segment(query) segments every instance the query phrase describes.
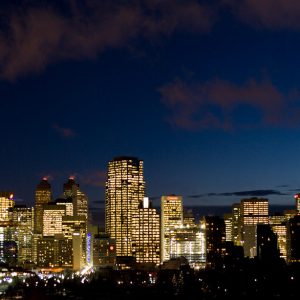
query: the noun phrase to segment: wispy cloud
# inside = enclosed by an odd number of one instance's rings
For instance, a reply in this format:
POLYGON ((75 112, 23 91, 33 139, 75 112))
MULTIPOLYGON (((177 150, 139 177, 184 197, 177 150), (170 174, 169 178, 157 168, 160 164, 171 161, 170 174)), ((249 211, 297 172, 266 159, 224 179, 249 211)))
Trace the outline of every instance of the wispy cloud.
POLYGON ((300 111, 299 106, 299 91, 295 90, 291 91, 288 95, 283 94, 271 81, 267 80, 259 82, 253 79, 249 80, 242 85, 238 85, 232 82, 218 79, 203 83, 189 84, 179 79, 159 88, 162 97, 162 101, 170 111, 170 115, 168 121, 175 126, 185 129, 191 130, 208 129, 219 129, 227 131, 235 130, 237 128, 250 128, 264 126, 299 126, 299 122, 297 116, 300 111), (246 113, 250 108, 256 112, 257 118, 253 119, 253 113, 250 119, 246 113))
POLYGON ((63 127, 57 124, 53 124, 52 126, 54 130, 55 129, 58 134, 59 132, 59 135, 65 138, 72 138, 76 136, 76 134, 74 130, 70 128, 63 127))
POLYGON ((73 59, 78 60, 86 58, 92 59, 108 48, 127 47, 131 41, 138 37, 149 39, 163 35, 168 35, 177 30, 184 30, 205 32, 209 31, 214 20, 212 10, 206 6, 199 3, 195 0, 170 0, 160 1, 154 0, 138 1, 119 1, 75 0, 64 3, 64 9, 55 6, 55 2, 50 1, 45 5, 44 1, 34 1, 34 5, 21 9, 13 9, 7 12, 1 28, 0 35, 0 77, 11 80, 25 74, 39 72, 45 69, 50 63, 67 59, 73 59), (70 3, 69 7, 66 3, 70 3))
POLYGON ((223 3, 227 6, 229 6, 233 13, 239 17, 241 21, 246 22, 257 27, 261 27, 271 29, 293 29, 300 30, 300 2, 296 0, 228 0, 223 0, 223 3))
POLYGON ((206 197, 219 196, 230 196, 249 197, 261 197, 273 195, 288 195, 280 191, 271 189, 261 189, 259 190, 253 190, 241 191, 229 192, 215 193, 211 192, 211 193, 202 194, 188 195, 187 198, 191 198, 194 199, 206 197))

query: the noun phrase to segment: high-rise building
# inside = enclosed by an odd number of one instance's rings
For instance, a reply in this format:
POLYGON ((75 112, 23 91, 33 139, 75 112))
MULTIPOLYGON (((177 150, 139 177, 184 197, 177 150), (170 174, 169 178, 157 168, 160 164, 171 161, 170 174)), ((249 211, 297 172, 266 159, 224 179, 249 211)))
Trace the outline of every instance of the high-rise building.
POLYGON ((170 231, 170 258, 172 259, 181 257, 185 257, 188 261, 190 265, 194 267, 198 267, 205 264, 206 258, 206 252, 205 231, 197 225, 192 226, 188 225, 177 227, 170 231))
POLYGON ((259 224, 256 226, 257 246, 256 244, 257 256, 258 258, 264 261, 274 262, 275 263, 279 258, 279 251, 278 247, 276 234, 272 231, 271 226, 267 224, 259 224))
POLYGON ((241 214, 242 236, 242 245, 244 249, 244 255, 247 257, 252 257, 256 256, 257 251, 256 246, 257 241, 256 236, 256 226, 259 224, 269 224, 269 206, 268 199, 251 198, 249 199, 241 199, 241 214))
POLYGON ((15 204, 13 192, 2 191, 4 192, 0 192, 0 262, 7 263, 12 266, 15 266, 17 262, 18 249, 16 241, 15 242, 16 236, 16 229, 13 225, 12 218, 13 220, 12 211, 15 204))
POLYGON ((57 205, 54 203, 50 203, 48 204, 43 206, 43 236, 53 236, 57 234, 62 234, 62 219, 66 214, 66 209, 65 205, 57 205))
POLYGON ((175 228, 177 228, 183 225, 183 205, 182 196, 171 195, 167 196, 162 196, 161 199, 161 261, 170 260, 171 240, 171 231, 175 228))
POLYGON ((112 239, 116 240, 116 256, 132 256, 132 232, 133 228, 132 221, 132 216, 137 213, 140 202, 142 201, 145 195, 145 184, 143 172, 143 161, 133 157, 117 157, 108 163, 108 171, 106 185, 105 221, 105 229, 112 239))
POLYGON ((12 197, 14 197, 13 193, 9 192, 0 192, 0 225, 5 225, 12 221, 12 216, 10 212, 11 208, 13 208, 15 203, 14 198, 12 197))
POLYGON ((299 263, 300 261, 300 215, 297 215, 287 221, 287 233, 286 237, 287 247, 287 262, 290 263, 299 263))
POLYGON ((233 233, 232 235, 233 227, 233 215, 229 213, 226 213, 225 215, 224 213, 225 230, 226 237, 226 241, 230 242, 233 241, 233 233))
POLYGON ((56 205, 64 205, 66 208, 66 216, 73 216, 74 211, 73 210, 73 202, 71 198, 59 198, 55 200, 56 205))
POLYGON ((206 263, 207 267, 214 267, 219 264, 219 263, 223 258, 226 254, 225 228, 225 224, 224 219, 217 216, 204 216, 200 222, 200 226, 205 230, 206 252, 206 263))
POLYGON ((17 244, 18 248, 18 263, 21 264, 32 262, 33 258, 33 241, 34 219, 34 210, 31 206, 29 208, 24 205, 17 205, 12 208, 13 227, 14 225, 16 232, 15 240, 17 244))
POLYGON ((239 203, 234 203, 232 206, 232 240, 235 246, 241 246, 242 241, 241 234, 242 236, 241 221, 241 204, 239 203))
POLYGON ((132 251, 137 263, 149 263, 160 264, 160 217, 155 208, 152 208, 151 202, 149 202, 149 198, 145 196, 144 201, 140 203, 138 211, 133 215, 132 222, 133 227, 132 234, 132 251))
POLYGON ((300 214, 300 193, 296 194, 294 196, 296 203, 296 209, 298 214, 300 214))
POLYGON ((102 233, 98 232, 100 233, 94 235, 93 242, 93 265, 94 267, 107 266, 112 266, 116 263, 115 240, 111 239, 108 234, 107 234, 103 232, 102 233))
POLYGON ((80 190, 79 186, 80 185, 75 182, 75 180, 74 176, 70 176, 68 180, 63 186, 63 194, 64 198, 68 199, 72 199, 73 207, 73 215, 76 216, 84 216, 87 221, 88 217, 88 199, 86 195, 80 190))
POLYGON ((287 250, 286 233, 287 229, 286 227, 286 223, 283 223, 279 225, 273 225, 271 226, 274 233, 276 234, 277 238, 277 243, 278 245, 280 258, 283 258, 286 262, 287 258, 287 250))
POLYGON ((51 202, 52 197, 51 186, 48 181, 46 177, 44 177, 41 182, 37 185, 35 193, 35 209, 34 211, 35 215, 34 220, 35 224, 34 225, 35 233, 40 234, 42 233, 43 229, 43 205, 48 204, 46 203, 51 202))
POLYGON ((286 245, 287 247, 286 240, 286 233, 287 229, 286 227, 286 223, 290 218, 285 215, 276 213, 278 214, 276 214, 271 216, 269 216, 269 223, 271 227, 272 231, 273 231, 277 238, 277 246, 278 244, 280 258, 283 258, 285 261, 287 258, 287 252, 286 245))

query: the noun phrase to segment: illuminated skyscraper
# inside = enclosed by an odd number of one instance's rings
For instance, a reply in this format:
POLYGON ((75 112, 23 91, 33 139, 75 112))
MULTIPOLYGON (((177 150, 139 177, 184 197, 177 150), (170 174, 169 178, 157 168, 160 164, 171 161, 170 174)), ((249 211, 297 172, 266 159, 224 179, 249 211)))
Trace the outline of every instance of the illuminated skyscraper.
POLYGON ((276 234, 278 247, 279 249, 279 254, 282 259, 287 260, 287 252, 286 245, 287 247, 286 241, 287 225, 287 221, 291 218, 284 215, 276 214, 277 215, 269 216, 269 223, 273 232, 276 234))
POLYGON ((133 215, 132 224, 133 228, 132 233, 132 249, 133 255, 138 263, 151 263, 160 264, 160 217, 155 208, 154 209, 146 196, 143 201, 140 203, 138 211, 133 215))
POLYGON ((51 185, 48 182, 46 177, 44 177, 41 182, 37 185, 35 193, 35 209, 34 214, 35 212, 35 219, 34 217, 35 222, 34 227, 36 233, 38 234, 42 233, 43 229, 43 205, 46 204, 51 201, 52 197, 51 189, 51 185))
POLYGON ((183 209, 182 196, 171 195, 167 196, 162 196, 161 199, 161 261, 170 260, 171 240, 171 231, 175 228, 177 228, 183 225, 183 209))
POLYGON ((132 217, 138 210, 139 203, 142 201, 145 195, 145 184, 143 172, 143 161, 133 157, 117 157, 108 163, 108 174, 106 184, 105 222, 105 228, 110 237, 116 241, 116 256, 132 256, 132 217))
POLYGON ((5 225, 5 223, 9 223, 12 219, 12 216, 10 212, 10 209, 14 207, 15 202, 13 198, 13 193, 9 192, 0 192, 0 225, 5 225))
POLYGON ((241 204, 239 203, 234 203, 232 206, 232 240, 235 246, 241 246, 241 236, 242 232, 241 227, 241 204))
POLYGON ((217 265, 222 259, 226 254, 226 247, 225 240, 226 242, 225 233, 225 224, 224 220, 218 216, 205 216, 200 220, 201 228, 205 229, 206 253, 206 263, 207 267, 213 267, 217 265))
POLYGON ((233 215, 228 213, 226 213, 225 215, 224 213, 225 230, 226 237, 226 241, 233 241, 233 237, 232 233, 233 229, 233 215))
POLYGON ((191 226, 187 225, 185 226, 177 227, 170 231, 170 257, 171 259, 175 258, 184 257, 188 260, 189 264, 194 267, 199 266, 204 264, 206 260, 206 252, 205 231, 197 225, 191 226))
POLYGON ((27 262, 31 262, 33 259, 33 239, 34 217, 34 211, 32 207, 28 208, 25 206, 21 206, 19 205, 12 208, 13 225, 16 230, 15 242, 16 241, 18 248, 18 260, 19 264, 27 262))
POLYGON ((294 196, 296 203, 296 209, 298 214, 300 214, 300 194, 298 193, 299 194, 295 194, 294 196))
POLYGON ((252 199, 241 199, 241 213, 242 235, 242 239, 243 243, 242 243, 244 250, 244 255, 250 257, 255 257, 257 252, 256 245, 256 228, 257 224, 269 224, 269 206, 268 199, 250 198, 252 199))
POLYGON ((292 218, 288 220, 287 225, 286 244, 287 242, 287 262, 290 263, 299 263, 300 261, 300 215, 297 215, 292 218))
POLYGON ((64 192, 63 194, 66 199, 72 199, 73 205, 73 215, 76 216, 84 216, 87 221, 88 217, 88 199, 86 195, 80 190, 79 186, 80 185, 75 182, 75 178, 71 175, 68 180, 63 186, 64 192))
POLYGON ((14 266, 17 262, 17 244, 15 240, 16 230, 14 226, 12 221, 13 217, 12 214, 12 210, 15 204, 14 198, 13 197, 13 193, 5 191, 0 193, 0 262, 8 263, 14 266))
POLYGON ((56 234, 62 234, 62 219, 66 214, 66 209, 65 205, 57 205, 54 203, 49 203, 49 204, 43 206, 43 236, 53 236, 56 234))

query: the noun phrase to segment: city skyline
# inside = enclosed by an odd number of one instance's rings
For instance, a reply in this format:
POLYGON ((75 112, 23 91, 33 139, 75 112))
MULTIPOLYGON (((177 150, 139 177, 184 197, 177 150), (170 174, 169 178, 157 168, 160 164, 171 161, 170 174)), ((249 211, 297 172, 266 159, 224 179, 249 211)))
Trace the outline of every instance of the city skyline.
POLYGON ((157 208, 161 196, 172 194, 181 195, 185 206, 200 205, 231 205, 243 198, 255 196, 268 198, 271 204, 294 205, 294 196, 300 189, 298 170, 300 165, 299 154, 300 147, 298 114, 300 105, 299 89, 300 5, 292 1, 277 0, 275 5, 271 0, 253 1, 215 0, 159 1, 155 0, 135 1, 44 1, 38 0, 4 1, 0 3, 1 18, 0 29, 0 84, 2 119, 0 133, 3 141, 0 152, 0 190, 11 191, 28 206, 33 205, 35 187, 44 176, 48 176, 55 198, 61 196, 62 184, 70 175, 74 175, 82 190, 88 196, 91 209, 95 212, 104 207, 106 174, 109 161, 118 156, 133 156, 144 161, 145 194, 157 208))

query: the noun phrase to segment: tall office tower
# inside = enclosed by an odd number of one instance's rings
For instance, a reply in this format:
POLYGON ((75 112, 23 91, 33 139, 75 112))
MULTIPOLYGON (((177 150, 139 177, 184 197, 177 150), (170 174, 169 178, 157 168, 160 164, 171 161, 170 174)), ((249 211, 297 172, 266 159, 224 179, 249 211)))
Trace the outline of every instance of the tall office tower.
POLYGON ((300 193, 296 194, 294 196, 296 203, 296 209, 298 214, 300 214, 300 193))
MULTIPOLYGON (((80 265, 84 265, 87 262, 86 259, 89 255, 87 252, 87 238, 88 216, 88 199, 86 195, 80 190, 80 186, 75 181, 74 176, 70 176, 67 182, 63 186, 63 195, 67 202, 71 198, 73 206, 73 215, 75 219, 78 217, 81 223, 83 217, 85 221, 85 229, 83 234, 82 232, 78 235, 73 233, 73 237, 77 242, 81 239, 81 250, 82 254, 80 255, 81 259, 80 265)), ((66 207, 69 212, 70 208, 67 203, 65 203, 66 207)), ((71 216, 71 212, 66 214, 71 216)), ((78 263, 73 262, 76 264, 78 263)))
POLYGON ((291 209, 293 210, 284 210, 284 212, 285 220, 287 221, 292 218, 298 214, 298 211, 295 209, 291 209))
POLYGON ((0 262, 8 263, 13 266, 15 266, 17 262, 17 245, 15 241, 16 231, 12 221, 12 213, 11 211, 15 204, 14 198, 13 197, 13 193, 4 191, 0 193, 0 262))
POLYGON ((73 203, 73 215, 76 216, 85 216, 86 220, 88 219, 88 199, 86 195, 80 190, 79 186, 80 185, 75 182, 75 178, 71 175, 68 180, 63 186, 63 192, 64 198, 68 199, 72 199, 73 203))
POLYGON ((33 241, 34 219, 34 209, 31 207, 28 208, 24 205, 17 205, 12 208, 13 225, 16 229, 16 235, 15 240, 17 244, 18 248, 18 263, 23 264, 28 262, 32 262, 33 258, 33 251, 32 253, 33 245, 33 241))
POLYGON ((56 234, 62 234, 62 219, 66 214, 66 209, 65 205, 57 205, 54 203, 49 203, 49 204, 43 206, 43 237, 48 236, 53 236, 56 234))
POLYGON ((269 224, 269 206, 268 199, 250 198, 252 199, 241 199, 241 211, 242 235, 242 243, 244 250, 244 255, 247 257, 255 257, 257 252, 256 247, 256 226, 259 224, 269 224))
POLYGON ((286 221, 286 217, 284 215, 277 213, 276 214, 269 216, 269 224, 272 225, 276 225, 281 224, 286 221))
POLYGON ((193 267, 199 267, 204 265, 206 260, 206 252, 205 231, 196 225, 192 226, 187 225, 175 228, 170 232, 170 257, 171 259, 175 258, 184 257, 188 260, 189 264, 193 267))
POLYGON ((183 225, 186 226, 195 227, 196 223, 195 225, 195 219, 193 213, 194 212, 190 209, 186 210, 184 210, 183 215, 183 225))
POLYGON ((206 252, 206 263, 207 267, 215 267, 222 259, 226 255, 225 232, 225 224, 224 219, 217 216, 204 216, 200 222, 202 228, 205 228, 206 252))
POLYGON ((277 237, 277 243, 278 245, 280 258, 283 258, 286 262, 287 258, 287 251, 286 232, 286 222, 285 222, 281 224, 270 225, 274 233, 277 237))
POLYGON ((275 263, 279 258, 279 251, 278 247, 276 234, 272 231, 271 226, 267 224, 258 224, 256 228, 257 244, 256 248, 257 252, 256 256, 261 260, 270 262, 275 263))
POLYGON ((133 214, 132 219, 132 224, 133 228, 132 233, 132 251, 133 255, 138 263, 149 263, 160 264, 160 217, 155 208, 152 208, 152 205, 148 197, 145 197, 139 206, 137 212, 133 214))
POLYGON ((286 223, 288 219, 290 219, 291 218, 281 214, 274 214, 276 215, 269 216, 269 223, 271 227, 272 231, 273 231, 277 238, 277 246, 278 244, 280 258, 282 258, 285 260, 287 259, 286 242, 286 223))
POLYGON ((241 225, 241 204, 239 203, 234 203, 232 206, 232 240, 235 246, 241 246, 242 237, 241 239, 242 232, 241 225))
POLYGON ((287 226, 287 233, 286 237, 287 247, 287 262, 290 263, 299 263, 300 261, 300 215, 296 215, 296 216, 289 220, 288 219, 287 226))
POLYGON ((87 253, 87 247, 86 243, 87 231, 86 220, 85 216, 68 216, 68 215, 62 217, 62 231, 64 238, 65 238, 69 241, 74 244, 74 238, 76 242, 75 244, 76 246, 79 241, 81 242, 81 247, 77 248, 77 252, 71 251, 69 254, 70 257, 73 257, 73 268, 74 266, 74 262, 76 265, 76 257, 74 261, 74 255, 75 257, 78 253, 79 249, 80 249, 80 266, 81 266, 85 265, 87 261, 86 260, 89 253, 87 253))
POLYGON ((102 232, 99 233, 94 235, 93 244, 93 265, 94 267, 107 266, 114 266, 116 262, 115 241, 109 237, 109 235, 103 232, 101 233, 102 232))
POLYGON ((51 202, 52 197, 51 186, 48 182, 46 177, 44 177, 41 182, 37 185, 35 193, 35 208, 34 212, 35 214, 34 220, 35 224, 34 225, 35 233, 40 234, 42 233, 43 229, 43 205, 49 203, 47 202, 51 202))
POLYGON ((170 259, 171 241, 171 231, 175 228, 177 228, 183 225, 183 205, 182 196, 170 195, 168 196, 162 196, 161 199, 161 261, 165 261, 170 259))
POLYGON ((229 242, 233 241, 233 236, 232 232, 233 226, 233 215, 228 213, 224 214, 225 229, 226 241, 231 241, 229 242))
POLYGON ((71 241, 65 238, 64 238, 62 234, 56 234, 53 236, 46 236, 38 240, 37 245, 37 263, 39 267, 55 267, 72 268, 72 255, 69 254, 72 253, 73 246, 71 241))
POLYGON ((71 198, 59 198, 55 200, 55 204, 58 205, 64 205, 66 208, 66 216, 73 216, 74 211, 73 208, 73 202, 71 198))
POLYGON ((105 222, 105 227, 106 233, 110 235, 110 238, 115 239, 116 243, 116 256, 132 256, 132 217, 138 210, 139 205, 145 195, 145 184, 143 172, 143 161, 133 157, 117 157, 108 163, 108 174, 106 184, 105 222))
POLYGON ((10 211, 10 209, 14 207, 15 202, 13 198, 13 193, 9 192, 0 192, 0 225, 5 225, 12 221, 12 217, 10 211))

